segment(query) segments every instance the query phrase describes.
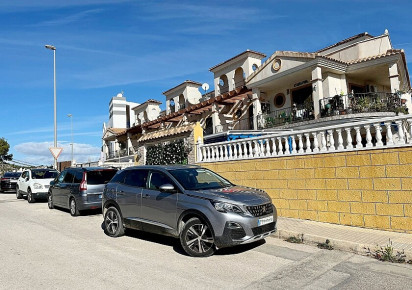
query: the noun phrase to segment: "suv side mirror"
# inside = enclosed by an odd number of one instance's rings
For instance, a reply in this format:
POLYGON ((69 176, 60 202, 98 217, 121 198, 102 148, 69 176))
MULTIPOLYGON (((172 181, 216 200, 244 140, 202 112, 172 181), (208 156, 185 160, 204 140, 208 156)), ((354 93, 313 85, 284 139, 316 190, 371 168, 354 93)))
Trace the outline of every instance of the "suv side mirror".
POLYGON ((159 189, 161 192, 165 192, 176 193, 177 191, 173 185, 171 184, 164 184, 160 186, 159 189))

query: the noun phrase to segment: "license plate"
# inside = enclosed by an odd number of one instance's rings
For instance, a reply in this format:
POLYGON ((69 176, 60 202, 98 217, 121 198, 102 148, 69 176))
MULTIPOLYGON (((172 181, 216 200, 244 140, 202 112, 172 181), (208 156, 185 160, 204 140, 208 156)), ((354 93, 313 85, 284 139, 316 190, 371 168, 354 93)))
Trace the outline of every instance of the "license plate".
POLYGON ((100 200, 102 198, 102 194, 101 193, 98 197, 100 200))
POLYGON ((10 183, 17 183, 17 180, 10 180, 10 183))
POLYGON ((269 216, 269 217, 262 218, 258 220, 258 226, 260 226, 273 222, 273 216, 269 216))

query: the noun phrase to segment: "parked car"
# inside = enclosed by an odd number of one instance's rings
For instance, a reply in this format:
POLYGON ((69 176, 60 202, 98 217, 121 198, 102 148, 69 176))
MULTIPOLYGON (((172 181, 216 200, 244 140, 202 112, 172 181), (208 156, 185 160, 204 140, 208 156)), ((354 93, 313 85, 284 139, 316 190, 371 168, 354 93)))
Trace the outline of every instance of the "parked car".
POLYGON ((5 172, 3 176, 1 177, 0 182, 0 192, 9 191, 15 191, 18 178, 19 178, 22 173, 20 172, 5 172))
POLYGON ((24 170, 20 177, 19 177, 17 181, 16 192, 16 198, 19 199, 23 198, 23 196, 27 196, 27 201, 30 203, 34 203, 38 199, 46 199, 50 183, 58 175, 58 171, 52 169, 38 168, 36 169, 32 169, 24 170))
POLYGON ((118 170, 113 168, 91 167, 86 168, 67 168, 61 172, 55 180, 51 182, 48 194, 48 205, 51 210, 56 206, 69 209, 72 216, 76 216, 80 214, 80 211, 90 209, 101 209, 101 200, 104 187, 112 178, 118 170))
POLYGON ((188 255, 198 257, 213 255, 216 249, 231 246, 253 242, 264 238, 276 231, 277 213, 276 209, 267 193, 261 190, 235 185, 212 171, 198 166, 181 165, 179 166, 145 166, 131 167, 118 172, 106 186, 103 195, 102 201, 104 220, 104 229, 106 234, 113 237, 118 237, 124 234, 126 228, 136 229, 163 234, 179 238, 183 248, 188 255))

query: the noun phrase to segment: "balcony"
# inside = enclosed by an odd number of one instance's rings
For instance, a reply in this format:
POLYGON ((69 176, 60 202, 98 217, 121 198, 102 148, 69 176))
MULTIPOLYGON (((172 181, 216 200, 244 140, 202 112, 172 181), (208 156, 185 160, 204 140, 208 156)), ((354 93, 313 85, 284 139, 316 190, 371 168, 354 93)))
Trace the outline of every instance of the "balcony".
POLYGON ((258 129, 264 129, 276 127, 281 126, 288 124, 295 123, 312 120, 314 119, 313 106, 307 106, 302 104, 300 105, 296 105, 292 107, 287 108, 273 111, 268 114, 262 114, 257 116, 257 121, 258 129))
POLYGON ((273 133, 246 139, 239 139, 231 141, 226 141, 208 144, 197 144, 197 162, 212 162, 230 160, 239 160, 272 157, 294 156, 310 154, 321 154, 329 152, 337 152, 354 151, 374 149, 383 149, 393 147, 410 147, 412 143, 411 134, 412 119, 411 115, 403 115, 399 116, 392 116, 366 120, 355 120, 341 124, 337 124, 330 126, 307 128, 303 130, 278 131, 273 133))
POLYGON ((403 102, 399 93, 391 93, 379 92, 377 93, 362 93, 343 95, 338 95, 320 100, 320 109, 321 117, 326 117, 349 114, 359 113, 382 112, 407 113, 407 109, 403 102))

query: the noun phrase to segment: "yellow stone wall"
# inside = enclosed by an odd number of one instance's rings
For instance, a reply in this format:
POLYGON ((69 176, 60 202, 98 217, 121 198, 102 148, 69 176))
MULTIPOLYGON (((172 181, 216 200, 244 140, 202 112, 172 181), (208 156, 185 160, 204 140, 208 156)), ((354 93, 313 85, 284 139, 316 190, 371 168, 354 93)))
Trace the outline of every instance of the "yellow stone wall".
POLYGON ((212 163, 201 163, 200 165, 215 171, 236 184, 264 189, 271 197, 278 210, 279 216, 370 228, 375 228, 393 231, 412 233, 412 147, 377 150, 322 154, 237 161, 223 161, 212 163))

